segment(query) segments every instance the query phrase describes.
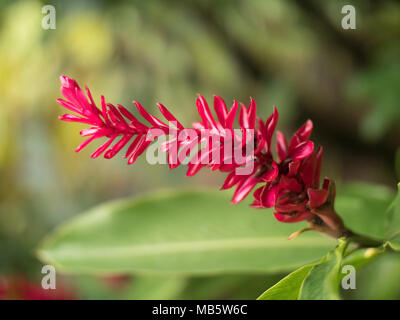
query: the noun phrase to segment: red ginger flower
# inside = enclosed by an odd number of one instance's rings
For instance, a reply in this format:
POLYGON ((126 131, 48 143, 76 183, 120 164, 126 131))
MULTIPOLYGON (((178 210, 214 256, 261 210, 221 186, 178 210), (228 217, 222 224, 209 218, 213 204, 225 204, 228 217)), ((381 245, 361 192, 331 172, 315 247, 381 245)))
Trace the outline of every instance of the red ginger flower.
POLYGON ((312 129, 312 124, 310 120, 295 133, 288 145, 282 133, 277 132, 277 150, 279 161, 274 160, 271 150, 272 137, 276 127, 279 115, 275 106, 272 114, 264 123, 262 119, 256 116, 256 103, 252 98, 249 106, 240 105, 239 120, 240 134, 232 127, 239 108, 236 99, 229 111, 222 97, 214 96, 214 109, 218 119, 215 119, 205 99, 200 95, 195 101, 201 121, 193 123, 193 128, 185 128, 166 107, 158 103, 159 110, 168 123, 164 122, 147 112, 138 101, 134 101, 136 108, 148 124, 141 122, 123 106, 106 103, 105 98, 101 95, 101 111, 96 105, 88 88, 86 88, 87 97, 78 85, 76 81, 65 76, 61 76, 61 91, 66 100, 58 99, 59 104, 79 115, 68 114, 61 116, 61 120, 90 124, 90 128, 82 130, 79 134, 89 137, 76 149, 77 153, 95 139, 106 137, 107 141, 100 146, 90 157, 95 158, 104 153, 104 157, 108 159, 113 157, 129 144, 125 156, 128 160, 128 164, 133 164, 136 160, 147 148, 155 138, 170 135, 169 139, 162 146, 162 150, 168 153, 167 159, 170 169, 176 168, 195 150, 199 150, 197 156, 189 160, 187 176, 195 175, 200 169, 206 166, 212 169, 229 173, 221 189, 236 187, 231 203, 241 202, 259 182, 265 184, 254 192, 255 201, 252 206, 259 208, 274 207, 276 219, 283 222, 294 222, 314 219, 316 215, 310 211, 326 203, 328 195, 327 186, 318 190, 321 165, 322 149, 315 152, 313 143, 309 139, 312 129), (251 155, 247 153, 247 148, 254 140, 254 149, 251 155), (241 155, 240 162, 234 154, 241 155), (242 172, 237 171, 244 168, 249 169, 242 172))
POLYGON ((285 137, 281 132, 277 131, 277 152, 280 160, 279 165, 279 175, 275 180, 256 190, 254 194, 255 200, 252 206, 258 208, 267 208, 274 207, 276 212, 275 216, 279 221, 286 222, 295 222, 312 219, 313 215, 309 210, 315 208, 316 203, 326 197, 318 206, 324 204, 327 198, 328 191, 324 189, 318 191, 322 157, 322 147, 315 153, 313 143, 308 140, 312 131, 312 123, 310 120, 293 135, 288 147, 285 137), (311 192, 312 199, 308 198, 311 192))

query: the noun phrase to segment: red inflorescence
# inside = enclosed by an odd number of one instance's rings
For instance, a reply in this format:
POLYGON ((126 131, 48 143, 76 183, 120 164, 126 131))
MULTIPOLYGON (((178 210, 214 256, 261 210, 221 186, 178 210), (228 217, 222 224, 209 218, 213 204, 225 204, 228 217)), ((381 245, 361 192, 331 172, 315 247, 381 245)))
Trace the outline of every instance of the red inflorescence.
POLYGON ((278 112, 275 106, 272 114, 265 122, 256 115, 256 103, 252 98, 248 107, 235 101, 229 111, 222 97, 214 96, 214 108, 217 118, 214 117, 205 99, 200 95, 195 101, 201 121, 193 123, 192 128, 185 128, 163 104, 157 104, 166 121, 162 121, 149 113, 139 102, 133 101, 140 114, 148 123, 139 120, 123 106, 106 103, 104 96, 101 96, 101 110, 97 107, 88 88, 85 94, 76 81, 65 76, 61 76, 61 92, 65 99, 56 100, 63 106, 76 114, 61 115, 60 120, 87 124, 91 126, 81 131, 80 135, 89 137, 76 149, 77 153, 94 140, 104 137, 108 139, 90 156, 95 158, 103 154, 105 158, 110 159, 128 145, 125 156, 132 165, 136 160, 156 138, 163 136, 169 138, 161 145, 161 150, 167 152, 167 161, 171 170, 186 162, 188 168, 187 175, 192 176, 204 167, 229 173, 221 189, 236 187, 231 203, 241 202, 257 185, 262 184, 254 192, 255 201, 251 205, 256 208, 275 208, 275 218, 283 222, 295 222, 313 219, 314 215, 311 211, 325 203, 328 197, 329 180, 325 180, 322 188, 319 187, 322 155, 322 147, 314 151, 314 144, 309 140, 312 130, 312 122, 309 120, 296 132, 288 143, 283 134, 278 130, 276 140, 278 160, 274 159, 271 149, 272 138, 278 121, 278 112), (234 129, 234 121, 238 113, 239 129, 234 129), (248 145, 253 146, 249 155, 248 145), (197 156, 191 157, 194 150, 197 156), (249 170, 237 171, 244 168, 249 170))

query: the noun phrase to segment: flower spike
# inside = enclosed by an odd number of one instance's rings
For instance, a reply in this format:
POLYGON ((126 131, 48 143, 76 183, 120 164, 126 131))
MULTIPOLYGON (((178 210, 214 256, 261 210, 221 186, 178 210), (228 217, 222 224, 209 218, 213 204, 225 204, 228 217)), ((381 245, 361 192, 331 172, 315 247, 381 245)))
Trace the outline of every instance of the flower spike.
MULTIPOLYGON (((333 206, 334 194, 331 180, 325 180, 323 187, 319 186, 322 157, 322 147, 315 150, 314 143, 310 141, 313 125, 310 119, 297 130, 288 143, 283 133, 277 130, 276 145, 278 160, 274 159, 271 147, 273 135, 277 125, 279 114, 275 105, 272 113, 265 122, 257 115, 257 105, 252 97, 248 106, 235 101, 229 110, 222 97, 214 95, 214 116, 205 98, 200 94, 195 101, 200 121, 193 123, 191 127, 185 127, 162 103, 157 103, 160 112, 166 120, 162 120, 151 114, 137 101, 132 102, 144 120, 140 120, 122 105, 108 103, 103 95, 100 99, 100 109, 96 105, 88 87, 85 92, 80 88, 75 80, 64 75, 60 77, 63 99, 56 99, 59 104, 74 114, 61 115, 60 120, 68 122, 78 122, 90 126, 79 133, 87 139, 76 149, 77 153, 95 140, 105 138, 103 144, 95 150, 91 157, 96 158, 102 155, 107 159, 111 159, 127 147, 124 157, 129 164, 133 164, 139 156, 143 154, 156 138, 164 135, 167 140, 161 145, 160 150, 166 152, 169 168, 173 169, 187 162, 188 167, 187 176, 194 176, 204 167, 228 173, 227 177, 221 188, 223 190, 235 187, 232 203, 240 202, 259 185, 253 194, 254 200, 252 207, 257 208, 274 208, 275 216, 278 221, 289 223, 307 220, 314 229, 317 220, 326 221, 328 228, 334 219, 330 216, 324 215, 322 209, 328 205, 333 206), (239 128, 235 130, 233 126, 238 113, 239 128)), ((295 233, 291 238, 308 229, 295 233)))

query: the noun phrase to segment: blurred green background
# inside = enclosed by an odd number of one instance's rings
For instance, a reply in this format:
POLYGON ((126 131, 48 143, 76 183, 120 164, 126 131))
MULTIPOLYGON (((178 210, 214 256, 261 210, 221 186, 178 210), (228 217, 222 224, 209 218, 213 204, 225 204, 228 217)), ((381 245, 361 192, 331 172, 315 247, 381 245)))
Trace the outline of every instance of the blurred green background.
MULTIPOLYGON (((210 186, 216 190, 223 183, 224 175, 203 171, 193 178, 186 178, 182 167, 170 172, 166 166, 150 166, 142 159, 129 168, 123 158, 90 160, 90 150, 77 154, 72 151, 82 140, 78 133, 82 126, 62 123, 56 117, 64 112, 54 99, 60 97, 58 77, 63 74, 76 79, 81 86, 88 85, 97 102, 102 93, 109 102, 122 104, 132 111, 132 99, 140 101, 148 110, 156 112, 155 102, 161 101, 186 125, 197 119, 195 104, 196 93, 202 93, 210 102, 213 94, 221 95, 229 104, 234 98, 248 104, 250 95, 256 99, 261 117, 267 118, 276 104, 280 113, 279 130, 290 133, 310 117, 316 127, 312 139, 325 147, 323 172, 340 183, 351 180, 381 183, 394 188, 400 174, 400 153, 396 152, 400 139, 400 3, 396 1, 351 1, 356 8, 357 30, 341 29, 341 9, 348 1, 231 0, 209 1, 194 0, 180 1, 2 1, 0 5, 0 282, 21 278, 40 283, 42 265, 34 256, 34 250, 43 236, 59 223, 88 208, 105 201, 163 188, 183 188, 191 186, 210 186), (50 3, 56 7, 56 30, 45 30, 41 27, 42 7, 50 3)), ((190 279, 146 277, 121 277, 107 280, 89 277, 65 277, 59 280, 79 298, 241 298, 254 299, 266 288, 283 276, 278 274, 269 276, 230 276, 190 279)), ((363 272, 360 286, 367 289, 354 291, 349 298, 400 298, 399 287, 388 290, 388 278, 371 285, 369 275, 379 272, 383 277, 390 270, 393 278, 400 279, 399 259, 391 257, 376 262, 363 272)), ((89 149, 95 150, 95 142, 89 149)))

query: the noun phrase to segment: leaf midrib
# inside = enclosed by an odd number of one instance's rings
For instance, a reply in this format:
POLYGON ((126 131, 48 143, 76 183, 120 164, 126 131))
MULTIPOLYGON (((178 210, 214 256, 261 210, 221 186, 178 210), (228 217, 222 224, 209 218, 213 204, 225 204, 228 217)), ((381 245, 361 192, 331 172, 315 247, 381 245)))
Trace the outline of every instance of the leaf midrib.
POLYGON ((263 237, 259 238, 225 239, 216 240, 156 243, 150 244, 144 244, 121 246, 105 246, 85 247, 74 245, 65 245, 58 247, 41 250, 41 254, 48 256, 48 254, 52 255, 61 256, 70 260, 79 259, 83 256, 86 258, 97 258, 129 256, 130 257, 139 256, 167 254, 218 251, 241 249, 279 248, 303 248, 308 247, 321 248, 325 248, 331 244, 334 245, 334 242, 327 238, 299 238, 295 240, 290 240, 280 237, 263 237))

